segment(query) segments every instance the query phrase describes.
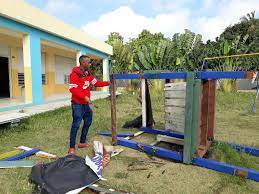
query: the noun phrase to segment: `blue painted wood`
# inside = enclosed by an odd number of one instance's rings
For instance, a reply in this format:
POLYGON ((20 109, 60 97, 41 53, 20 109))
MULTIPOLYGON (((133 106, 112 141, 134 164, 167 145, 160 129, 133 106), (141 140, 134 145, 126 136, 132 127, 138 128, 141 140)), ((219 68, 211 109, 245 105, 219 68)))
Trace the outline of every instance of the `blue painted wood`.
POLYGON ((235 144, 233 143, 221 142, 224 143, 239 151, 244 152, 251 155, 258 156, 259 156, 259 148, 252 147, 243 145, 235 144))
MULTIPOLYGON (((185 72, 172 72, 168 73, 144 73, 144 79, 186 79, 187 73, 185 72)), ((139 74, 115 74, 113 75, 115 79, 139 79, 141 78, 139 74)))
POLYGON ((251 170, 253 169, 244 168, 228 164, 221 162, 216 161, 203 158, 195 158, 194 160, 193 158, 192 164, 195 165, 202 167, 203 167, 214 170, 219 172, 223 172, 232 175, 237 175, 235 174, 239 171, 245 172, 247 173, 247 177, 245 178, 250 179, 259 182, 259 171, 251 170))
POLYGON ((184 139, 184 135, 176 133, 174 133, 168 130, 161 130, 144 127, 142 127, 141 126, 140 131, 143 131, 147 133, 156 134, 164 135, 177 138, 182 139, 184 139))
MULTIPOLYGON (((240 71, 231 71, 227 72, 197 72, 196 74, 196 78, 199 79, 245 79, 246 72, 240 71)), ((170 72, 166 73, 144 73, 144 79, 186 79, 187 75, 187 72, 170 72)), ((117 79, 138 79, 140 78, 139 74, 114 74, 114 78, 117 79)))
POLYGON ((187 75, 187 73, 185 72, 169 72, 167 73, 144 73, 144 79, 186 79, 187 75))
MULTIPOLYGON (((117 137, 123 137, 134 136, 134 133, 121 133, 117 134, 117 137)), ((112 135, 111 132, 102 132, 100 133, 99 134, 99 135, 106 136, 111 136, 112 135)))
POLYGON ((155 146, 152 146, 148 144, 143 143, 139 143, 131 140, 127 140, 122 138, 118 138, 117 143, 119 145, 131 148, 133 149, 142 151, 148 154, 160 157, 174 160, 181 161, 183 160, 182 154, 178 152, 174 151, 173 151, 155 146))
POLYGON ((27 157, 36 153, 40 151, 40 150, 39 148, 35 148, 29 151, 26 151, 22 153, 15 156, 10 157, 3 160, 0 161, 13 161, 21 159, 27 157))
POLYGON ((196 78, 201 79, 244 79, 245 77, 245 73, 247 72, 239 71, 231 71, 227 72, 197 72, 196 74, 196 78))
MULTIPOLYGON (((220 162, 199 157, 192 160, 192 164, 198 166, 214 170, 220 172, 226 173, 232 175, 237 175, 240 171, 245 173, 248 175, 243 178, 245 178, 259 182, 259 171, 251 170, 253 169, 244 168, 220 162)), ((142 151, 148 154, 153 155, 164 158, 175 160, 182 162, 183 160, 183 155, 180 153, 162 148, 155 146, 153 146, 143 143, 136 142, 131 140, 127 140, 122 138, 118 138, 118 145, 119 145, 142 151)))
POLYGON ((139 74, 113 74, 114 79, 140 79, 140 78, 139 74))

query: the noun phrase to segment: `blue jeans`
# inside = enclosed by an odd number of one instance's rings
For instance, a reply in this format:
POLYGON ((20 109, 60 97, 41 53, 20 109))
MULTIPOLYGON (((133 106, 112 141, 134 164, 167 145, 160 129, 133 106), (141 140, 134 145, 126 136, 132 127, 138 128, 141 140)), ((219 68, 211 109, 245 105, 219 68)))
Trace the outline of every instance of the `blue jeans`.
POLYGON ((84 143, 86 142, 86 138, 88 131, 89 127, 91 126, 92 120, 92 111, 89 105, 87 104, 79 104, 72 102, 72 111, 73 121, 70 132, 70 147, 73 148, 75 147, 76 138, 77 134, 77 131, 79 128, 82 120, 84 120, 84 122, 81 134, 80 143, 84 143))

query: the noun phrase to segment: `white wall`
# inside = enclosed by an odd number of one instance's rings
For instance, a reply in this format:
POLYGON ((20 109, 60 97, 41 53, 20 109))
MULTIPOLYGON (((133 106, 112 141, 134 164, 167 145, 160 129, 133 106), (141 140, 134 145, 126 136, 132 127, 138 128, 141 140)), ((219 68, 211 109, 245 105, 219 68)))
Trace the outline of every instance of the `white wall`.
POLYGON ((70 74, 73 67, 74 66, 76 65, 76 59, 64 57, 56 55, 55 58, 55 83, 58 84, 65 84, 65 76, 69 75, 70 74))
MULTIPOLYGON (((18 48, 18 72, 20 73, 24 73, 24 69, 23 56, 23 52, 22 48, 18 48)), ((41 53, 41 60, 42 70, 42 74, 45 74, 46 72, 46 55, 45 53, 41 53)))
POLYGON ((0 44, 0 56, 3 57, 9 57, 10 55, 10 49, 7 45, 3 44, 0 44))
POLYGON ((45 53, 41 53, 41 60, 42 70, 42 74, 46 74, 46 54, 45 53))
POLYGON ((22 48, 18 48, 18 73, 24 73, 24 68, 23 57, 23 53, 22 48))

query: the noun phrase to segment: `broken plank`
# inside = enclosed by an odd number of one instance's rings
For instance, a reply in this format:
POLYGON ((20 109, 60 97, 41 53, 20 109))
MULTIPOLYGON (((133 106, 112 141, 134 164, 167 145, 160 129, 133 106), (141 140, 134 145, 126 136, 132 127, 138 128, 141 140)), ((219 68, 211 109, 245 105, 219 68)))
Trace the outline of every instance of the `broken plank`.
POLYGON ((32 155, 40 151, 40 150, 39 148, 35 148, 29 151, 26 151, 22 153, 15 156, 10 157, 3 160, 1 161, 12 161, 21 159, 32 155))
POLYGON ((23 168, 29 167, 27 168, 32 167, 37 163, 35 161, 25 160, 23 161, 0 161, 0 169, 13 168, 18 168, 25 167, 23 168))
POLYGON ((132 136, 130 136, 123 138, 127 140, 132 139, 144 133, 144 131, 140 131, 136 133, 132 136))
MULTIPOLYGON (((56 155, 41 151, 40 151, 36 153, 36 156, 42 158, 52 159, 56 159, 58 157, 56 155)), ((20 146, 16 148, 23 150, 28 151, 29 151, 33 149, 34 148, 32 148, 25 146, 20 146)))
POLYGON ((22 153, 24 151, 20 150, 16 149, 18 150, 14 150, 4 153, 0 154, 0 160, 14 156, 22 153))

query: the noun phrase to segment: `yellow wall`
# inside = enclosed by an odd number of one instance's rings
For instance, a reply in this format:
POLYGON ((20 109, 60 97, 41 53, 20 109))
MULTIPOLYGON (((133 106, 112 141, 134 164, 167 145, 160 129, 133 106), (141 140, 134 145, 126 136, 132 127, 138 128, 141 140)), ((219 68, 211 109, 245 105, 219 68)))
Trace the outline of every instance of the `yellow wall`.
POLYGON ((54 94, 68 93, 68 85, 66 84, 55 84, 55 55, 64 56, 62 57, 76 58, 76 53, 71 52, 48 46, 44 45, 42 47, 42 52, 45 52, 46 54, 46 84, 47 85, 43 86, 43 92, 46 98, 54 94))
MULTIPOLYGON (((48 97, 55 94, 59 94, 64 93, 64 94, 69 93, 67 84, 55 84, 55 56, 57 55, 70 58, 75 58, 75 60, 78 55, 76 51, 74 52, 69 51, 43 44, 41 46, 41 51, 46 54, 46 85, 42 85, 42 90, 45 97, 48 97)), ((23 48, 23 43, 21 38, 10 37, 6 35, 0 34, 0 43, 7 44, 10 48, 10 52, 11 74, 11 83, 12 87, 11 89, 12 93, 12 97, 17 98, 22 97, 22 91, 21 86, 18 85, 18 48, 23 48)), ((29 66, 24 68, 25 79, 25 83, 28 85, 27 92, 31 93, 31 67, 29 66)), ((27 102, 29 102, 33 99, 30 93, 27 98, 27 102)), ((30 53, 23 53, 27 55, 30 53)), ((102 90, 99 88, 96 90, 102 90)), ((27 64, 29 63, 24 63, 27 64)))
POLYGON ((68 87, 68 85, 66 84, 55 84, 54 89, 55 87, 55 92, 56 94, 61 93, 68 93, 69 92, 68 87))
POLYGON ((18 48, 16 47, 11 47, 11 72, 12 92, 12 96, 13 98, 17 98, 22 97, 22 93, 21 86, 19 86, 18 81, 18 48))

